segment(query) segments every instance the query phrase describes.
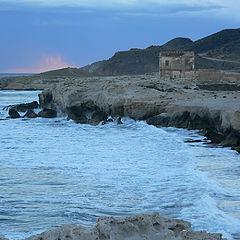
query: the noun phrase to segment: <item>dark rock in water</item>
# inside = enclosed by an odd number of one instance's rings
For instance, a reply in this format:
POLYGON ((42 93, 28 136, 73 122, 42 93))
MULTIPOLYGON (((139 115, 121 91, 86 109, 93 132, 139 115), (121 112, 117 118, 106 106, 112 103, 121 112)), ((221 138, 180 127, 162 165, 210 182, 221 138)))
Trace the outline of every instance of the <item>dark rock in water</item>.
POLYGON ((86 124, 97 125, 102 121, 106 120, 107 118, 107 116, 104 111, 103 111, 91 101, 87 101, 79 106, 75 106, 68 108, 67 109, 68 119, 72 119, 73 120, 77 123, 86 124))
POLYGON ((11 118, 15 119, 16 118, 21 118, 20 114, 15 110, 13 109, 9 109, 9 112, 8 113, 10 117, 11 118))
POLYGON ((44 118, 53 118, 57 117, 57 112, 55 110, 51 109, 48 109, 46 108, 44 109, 38 113, 38 116, 44 118))
POLYGON ((10 108, 19 112, 26 112, 26 111, 34 109, 39 108, 39 105, 37 101, 32 101, 34 102, 22 104, 12 105, 6 107, 3 109, 7 109, 10 108))
POLYGON ((118 117, 117 122, 118 125, 124 124, 123 123, 121 119, 121 117, 118 117))
POLYGON ((199 143, 204 141, 200 140, 194 140, 193 139, 184 141, 186 143, 199 143))
POLYGON ((188 128, 191 121, 190 112, 186 111, 182 112, 184 113, 177 113, 173 114, 170 120, 169 125, 170 126, 178 127, 183 128, 188 128))
POLYGON ((165 127, 168 126, 169 122, 170 122, 171 118, 167 113, 162 113, 156 116, 151 117, 146 120, 147 124, 153 125, 156 126, 161 126, 165 127))
POLYGON ((32 110, 28 110, 24 116, 24 118, 36 118, 39 116, 32 110))
POLYGON ((110 122, 114 122, 114 121, 111 117, 110 119, 104 120, 103 119, 102 125, 106 125, 105 124, 110 122))
POLYGON ((102 121, 106 120, 107 117, 105 113, 101 111, 95 111, 92 115, 91 119, 89 119, 89 124, 93 125, 97 125, 102 121))
POLYGON ((240 133, 236 131, 231 131, 233 132, 230 132, 227 136, 220 144, 223 146, 228 147, 233 147, 231 146, 235 147, 240 145, 240 133))
POLYGON ((205 136, 209 139, 214 143, 220 143, 225 139, 225 135, 216 131, 217 130, 213 129, 208 128, 210 129, 206 129, 205 136))
POLYGON ((238 147, 231 147, 232 150, 236 150, 239 154, 240 152, 240 146, 236 146, 238 147))

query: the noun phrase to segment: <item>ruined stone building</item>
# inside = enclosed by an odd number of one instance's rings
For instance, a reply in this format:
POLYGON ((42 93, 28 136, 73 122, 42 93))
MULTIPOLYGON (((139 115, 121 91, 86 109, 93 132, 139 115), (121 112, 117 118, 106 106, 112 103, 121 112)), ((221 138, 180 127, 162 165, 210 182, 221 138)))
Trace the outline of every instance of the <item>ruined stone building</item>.
POLYGON ((194 78, 195 76, 195 57, 194 52, 174 51, 170 51, 168 52, 160 52, 159 61, 159 67, 160 77, 165 77, 173 79, 176 78, 194 78))

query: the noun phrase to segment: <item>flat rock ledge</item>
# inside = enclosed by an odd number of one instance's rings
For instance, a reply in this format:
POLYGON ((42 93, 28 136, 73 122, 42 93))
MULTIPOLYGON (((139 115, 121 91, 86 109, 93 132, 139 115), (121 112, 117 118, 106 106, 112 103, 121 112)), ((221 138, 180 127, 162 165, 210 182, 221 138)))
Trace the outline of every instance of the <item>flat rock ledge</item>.
POLYGON ((153 213, 149 215, 140 215, 123 218, 105 217, 98 219, 96 225, 92 227, 85 227, 74 225, 66 225, 53 230, 50 230, 38 235, 30 237, 24 240, 95 240, 223 240, 222 234, 208 233, 204 231, 194 231, 190 229, 191 225, 190 223, 182 220, 170 219, 164 218, 157 213, 153 213))

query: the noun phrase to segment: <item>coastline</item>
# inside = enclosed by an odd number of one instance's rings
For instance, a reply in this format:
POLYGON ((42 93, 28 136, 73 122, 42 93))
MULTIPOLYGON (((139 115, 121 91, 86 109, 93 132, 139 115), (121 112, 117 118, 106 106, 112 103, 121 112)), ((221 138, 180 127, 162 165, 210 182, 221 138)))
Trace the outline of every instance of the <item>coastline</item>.
POLYGON ((147 123, 158 127, 174 127, 183 128, 191 130, 200 130, 200 134, 205 136, 214 143, 240 151, 240 108, 238 105, 240 98, 238 93, 240 89, 240 85, 236 79, 215 80, 211 79, 178 79, 160 78, 159 73, 150 73, 142 75, 108 76, 86 76, 80 77, 74 76, 60 76, 39 74, 35 75, 4 78, 0 78, 0 88, 3 90, 42 90, 42 94, 39 95, 39 99, 41 108, 49 108, 60 112, 77 123, 97 125, 102 121, 106 122, 108 116, 115 117, 129 117, 135 120, 146 120, 147 123))
POLYGON ((129 117, 135 120, 146 120, 147 123, 159 127, 172 127, 185 128, 191 130, 198 130, 214 143, 216 143, 222 146, 231 147, 239 152, 240 150, 240 127, 239 86, 237 82, 223 81, 214 82, 210 80, 201 82, 195 79, 177 79, 173 80, 161 78, 157 73, 150 74, 129 76, 80 78, 68 79, 45 90, 39 96, 41 107, 54 109, 61 112, 71 119, 78 123, 88 123, 93 125, 97 125, 102 121, 106 121, 108 116, 115 117, 129 117), (213 83, 215 90, 212 90, 213 83))
MULTIPOLYGON (((239 112, 238 103, 239 101, 238 90, 228 91, 215 91, 201 90, 196 82, 188 80, 180 82, 175 81, 171 82, 164 79, 159 79, 158 73, 152 74, 133 76, 109 77, 98 77, 65 79, 59 84, 48 85, 46 89, 40 94, 40 104, 42 108, 47 108, 54 109, 61 112, 76 122, 87 123, 95 125, 104 120, 110 115, 113 117, 130 117, 136 120, 146 120, 147 123, 159 127, 164 126, 170 126, 191 129, 196 129, 203 130, 202 134, 206 136, 206 130, 212 130, 208 137, 211 140, 217 139, 217 143, 221 145, 225 142, 225 146, 234 147, 225 141, 229 135, 229 140, 236 139, 238 142, 239 124, 239 112), (234 138, 230 139, 231 135, 234 138)), ((26 240, 41 239, 51 239, 45 237, 57 232, 59 234, 58 230, 51 230, 40 236, 29 238, 26 240)), ((63 231, 71 231, 77 227, 62 227, 63 231)), ((210 239, 222 239, 220 235, 210 239)), ((204 234, 204 238, 197 238, 198 239, 208 239, 204 234)), ((78 231, 83 228, 77 226, 78 231)), ((183 238, 181 239, 197 239, 195 238, 183 238)), ((212 82, 203 84, 208 85, 212 84, 212 82)), ((89 228, 83 231, 89 231, 89 228)))

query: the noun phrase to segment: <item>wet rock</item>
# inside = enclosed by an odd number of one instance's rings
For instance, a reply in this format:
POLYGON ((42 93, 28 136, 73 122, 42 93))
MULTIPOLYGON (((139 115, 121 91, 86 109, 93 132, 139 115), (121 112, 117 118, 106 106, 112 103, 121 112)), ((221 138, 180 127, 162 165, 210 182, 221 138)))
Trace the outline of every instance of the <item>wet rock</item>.
POLYGON ((37 118, 38 116, 33 110, 29 110, 25 113, 24 118, 37 118))
POLYGON ((37 101, 33 101, 33 102, 21 104, 13 105, 9 105, 9 106, 2 108, 5 110, 9 109, 10 108, 15 110, 19 112, 27 112, 25 111, 34 109, 39 108, 39 105, 37 101))
POLYGON ((55 110, 51 109, 48 109, 46 108, 44 109, 38 113, 38 116, 44 118, 53 118, 57 117, 57 112, 55 110))
POLYGON ((8 113, 10 118, 17 119, 15 118, 20 118, 21 117, 19 113, 15 110, 13 109, 9 109, 9 112, 8 113))
POLYGON ((235 147, 240 145, 240 133, 236 131, 233 131, 229 133, 226 137, 220 144, 221 145, 227 147, 233 147, 231 146, 235 147))
POLYGON ((221 133, 216 131, 215 129, 209 129, 211 128, 207 129, 206 128, 205 136, 214 143, 218 143, 217 144, 222 142, 225 138, 225 135, 221 133))
POLYGON ((193 139, 184 141, 186 143, 199 143, 204 141, 200 140, 194 140, 193 139))
POLYGON ((147 123, 151 125, 158 126, 168 126, 169 123, 171 119, 170 115, 166 113, 162 113, 156 116, 151 117, 146 120, 147 123))
POLYGON ((191 118, 190 116, 190 112, 186 111, 182 112, 184 113, 174 113, 171 118, 169 125, 172 126, 182 128, 188 128, 191 118))
POLYGON ((68 119, 72 119, 73 120, 77 123, 86 124, 97 125, 102 121, 106 120, 107 119, 107 115, 97 106, 91 101, 88 101, 78 106, 74 106, 67 108, 68 119))
POLYGON ((27 112, 25 111, 34 109, 39 108, 39 105, 37 101, 32 101, 34 102, 23 104, 19 104, 14 106, 13 109, 14 109, 20 112, 27 112))
POLYGON ((238 147, 231 147, 232 150, 236 150, 239 154, 240 152, 240 146, 236 146, 238 147))
POLYGON ((53 99, 52 92, 50 89, 44 89, 46 90, 42 91, 42 93, 38 95, 39 97, 39 104, 41 108, 51 108, 53 99))
POLYGON ((123 124, 123 123, 120 116, 119 118, 118 116, 117 121, 118 126, 119 125, 123 124))
POLYGON ((107 118, 106 114, 104 112, 100 111, 97 111, 93 112, 93 113, 91 117, 91 120, 90 118, 88 123, 95 126, 99 124, 101 122, 106 120, 107 118))

